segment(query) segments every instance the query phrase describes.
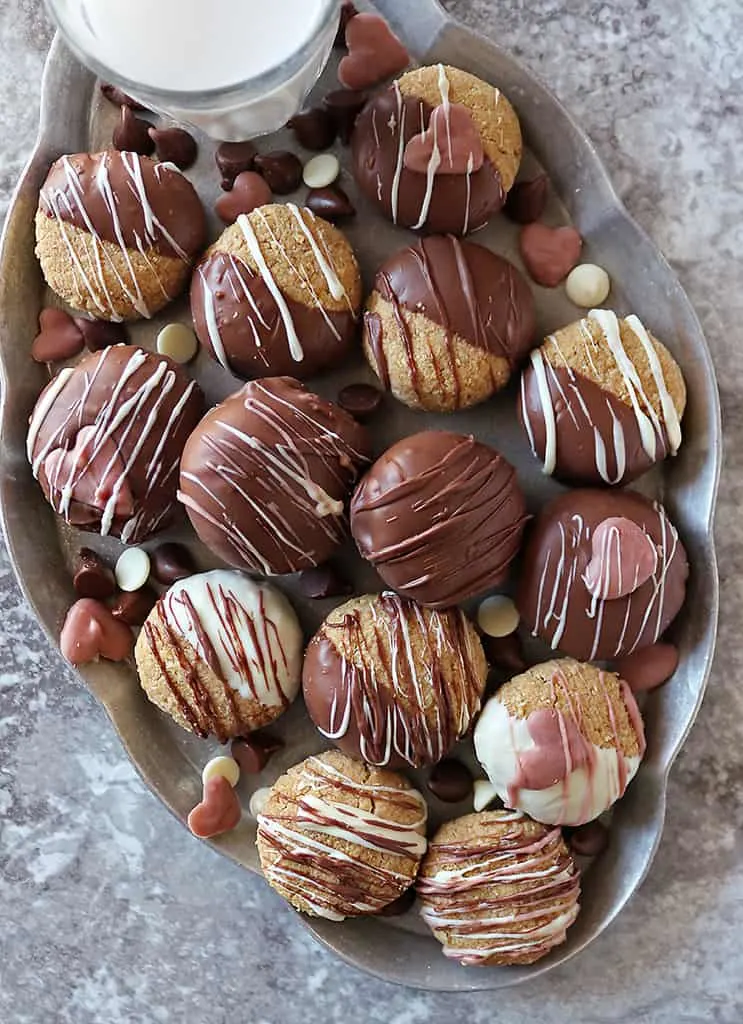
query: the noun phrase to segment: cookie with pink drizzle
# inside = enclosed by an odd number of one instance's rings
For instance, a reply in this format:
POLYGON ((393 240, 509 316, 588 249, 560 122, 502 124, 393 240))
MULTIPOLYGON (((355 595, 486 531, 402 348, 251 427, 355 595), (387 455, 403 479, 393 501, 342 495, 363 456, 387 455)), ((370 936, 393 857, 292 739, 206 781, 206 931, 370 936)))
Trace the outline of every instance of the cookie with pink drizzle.
POLYGON ((377 914, 409 888, 414 881, 426 846, 427 807, 424 798, 400 775, 354 761, 337 751, 310 757, 277 779, 258 819, 257 846, 266 882, 296 909, 311 916, 338 922, 348 917, 377 914))
POLYGON ((546 824, 576 826, 595 819, 622 797, 637 771, 645 751, 644 726, 631 688, 615 674, 569 658, 537 665, 506 683, 486 705, 476 725, 474 739, 476 755, 495 789, 507 807, 517 809, 546 824))
POLYGON ((443 947, 443 954, 465 966, 524 965, 536 962, 566 940, 566 932, 579 914, 580 874, 558 828, 547 828, 517 811, 506 810, 473 814, 445 823, 432 838, 415 887, 421 903, 421 916, 443 947))

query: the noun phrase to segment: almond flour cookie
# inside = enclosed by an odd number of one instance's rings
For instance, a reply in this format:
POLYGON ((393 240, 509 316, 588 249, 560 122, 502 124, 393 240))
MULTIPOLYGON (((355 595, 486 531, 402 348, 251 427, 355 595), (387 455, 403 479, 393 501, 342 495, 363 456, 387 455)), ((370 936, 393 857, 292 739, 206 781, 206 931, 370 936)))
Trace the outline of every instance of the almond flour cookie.
POLYGON ((535 326, 534 301, 525 279, 509 262, 480 245, 447 236, 432 236, 396 253, 381 266, 365 308, 363 341, 366 358, 384 386, 409 407, 444 413, 466 408, 486 400, 508 383, 512 373, 531 349, 535 326))
POLYGON ((178 465, 185 443, 203 411, 203 396, 198 386, 171 360, 133 346, 117 345, 88 355, 74 368, 62 368, 40 395, 30 419, 26 451, 34 474, 53 509, 74 527, 120 537, 125 543, 136 544, 166 526, 175 511, 178 465))
POLYGON ((342 922, 345 918, 379 913, 413 884, 426 846, 427 807, 424 798, 401 776, 356 762, 337 751, 309 758, 277 779, 258 818, 257 845, 262 869, 268 884, 296 909, 311 916, 342 922))
POLYGON ((578 826, 596 818, 621 798, 635 775, 645 751, 644 726, 631 688, 615 674, 569 658, 537 665, 503 685, 487 703, 476 725, 474 739, 476 755, 505 806, 517 809, 546 824, 578 826))
POLYGON ((406 228, 464 235, 481 227, 502 207, 516 177, 522 154, 521 132, 517 116, 502 91, 457 68, 439 65, 412 70, 370 100, 357 120, 352 142, 354 173, 359 187, 387 218, 406 228))
POLYGON ((421 905, 421 916, 442 945, 444 955, 467 966, 532 964, 566 940, 566 932, 579 914, 580 874, 558 828, 549 829, 518 812, 506 810, 473 814, 443 824, 430 842, 416 886, 421 905))
POLYGON ((421 767, 439 762, 468 730, 479 709, 487 678, 487 665, 480 640, 473 626, 458 608, 435 612, 391 593, 353 598, 330 614, 307 648, 303 671, 303 691, 308 712, 322 734, 345 752, 372 765, 421 767))
POLYGON ((361 303, 361 282, 359 268, 350 245, 341 232, 309 211, 290 204, 265 206, 237 219, 209 250, 194 272, 191 288, 191 310, 201 344, 221 365, 243 379, 286 374, 303 380, 342 361, 351 346, 361 303))
POLYGON ((682 441, 681 423, 686 405, 686 389, 681 370, 666 348, 649 333, 636 315, 620 319, 610 310, 594 309, 583 319, 549 336, 540 348, 531 353, 531 361, 522 377, 520 415, 534 453, 543 463, 546 472, 572 483, 625 485, 666 457, 677 453, 682 441))
POLYGON ((47 284, 69 305, 102 320, 119 321, 152 317, 180 293, 188 281, 192 263, 206 241, 206 222, 203 207, 191 183, 174 167, 134 153, 110 150, 99 153, 64 156, 54 163, 41 190, 36 220, 37 253, 47 284))
POLYGON ((182 727, 202 737, 214 735, 221 743, 270 724, 286 710, 299 692, 303 643, 302 631, 292 607, 281 591, 236 572, 219 570, 190 577, 173 585, 159 601, 146 620, 136 644, 135 655, 141 684, 148 698, 182 727))

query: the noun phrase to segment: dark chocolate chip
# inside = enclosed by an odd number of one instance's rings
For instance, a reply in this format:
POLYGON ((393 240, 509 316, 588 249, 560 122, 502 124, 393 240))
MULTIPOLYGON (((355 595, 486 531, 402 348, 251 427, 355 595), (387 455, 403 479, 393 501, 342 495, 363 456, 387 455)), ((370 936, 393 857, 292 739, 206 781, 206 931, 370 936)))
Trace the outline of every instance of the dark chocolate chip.
POLYGON ((157 602, 159 596, 151 587, 145 586, 136 591, 130 592, 120 592, 110 607, 111 614, 117 619, 131 626, 141 626, 157 602))
POLYGON ((287 195, 297 190, 302 182, 303 166, 298 157, 290 151, 274 151, 266 154, 260 154, 255 157, 254 166, 266 181, 272 192, 278 195, 287 195))
POLYGON ((314 568, 302 571, 299 576, 299 589, 303 596, 313 600, 317 600, 348 595, 353 592, 351 585, 342 577, 330 562, 314 568))
POLYGON ((413 886, 401 894, 399 897, 377 912, 376 916, 385 917, 391 917, 400 916, 408 912, 414 905, 416 898, 415 886, 413 886))
POLYGON ((505 214, 514 222, 525 225, 538 220, 544 212, 547 202, 549 190, 549 181, 546 174, 542 174, 530 181, 516 183, 508 194, 504 207, 505 214))
POLYGON ((334 47, 345 47, 346 43, 345 35, 348 22, 358 13, 357 9, 353 3, 346 0, 341 7, 339 19, 339 28, 334 43, 334 47))
POLYGON ((445 759, 434 767, 428 780, 428 787, 435 796, 440 800, 447 803, 457 803, 466 799, 471 795, 473 788, 473 780, 471 772, 465 765, 455 759, 445 759))
POLYGON ((335 140, 337 132, 336 122, 327 109, 316 107, 296 115, 289 121, 288 125, 294 133, 299 144, 306 149, 313 151, 321 151, 330 148, 335 140))
POLYGON ((114 345, 129 343, 128 330, 124 324, 98 320, 91 320, 81 317, 75 317, 74 321, 81 332, 85 345, 92 353, 114 345))
POLYGON ((363 421, 369 418, 378 411, 383 399, 383 394, 379 389, 369 384, 360 383, 347 386, 341 390, 338 396, 338 405, 357 419, 363 421))
POLYGON ((503 637, 482 636, 482 642, 486 657, 490 665, 514 675, 525 671, 528 666, 520 636, 516 633, 503 637))
POLYGON ((167 542, 159 546, 150 552, 151 574, 157 581, 165 585, 170 585, 194 574, 196 570, 194 559, 188 548, 181 544, 173 542, 167 542))
POLYGON ((135 115, 130 107, 122 105, 120 109, 121 113, 119 122, 114 130, 112 139, 113 145, 118 151, 131 152, 146 156, 150 155, 154 152, 155 144, 149 134, 149 123, 135 115))
POLYGON ((367 94, 363 92, 354 90, 341 89, 329 92, 323 100, 323 104, 335 123, 337 134, 343 144, 348 145, 350 141, 357 119, 367 100, 367 94))
POLYGON ((270 203, 272 199, 272 194, 268 184, 261 175, 253 171, 246 171, 240 173, 235 180, 232 188, 219 197, 215 204, 215 212, 225 224, 233 224, 241 214, 247 214, 259 207, 270 203))
POLYGON ((196 160, 198 153, 198 147, 196 141, 190 133, 179 127, 161 128, 150 127, 148 131, 151 138, 155 145, 157 156, 160 161, 174 163, 180 170, 185 170, 192 166, 196 160))
POLYGON ((593 821, 566 832, 566 838, 573 852, 579 856, 596 857, 605 851, 609 842, 609 833, 607 828, 598 821, 593 821))
POLYGON ((147 109, 146 107, 115 86, 109 83, 101 83, 100 88, 101 92, 108 101, 118 107, 126 106, 135 111, 143 111, 147 109))
POLYGON ((239 764, 242 772, 249 774, 257 774, 265 768, 273 754, 284 747, 283 742, 278 738, 266 733, 255 733, 247 737, 236 739, 231 746, 231 755, 239 764))
POLYGON ((338 186, 328 186, 328 187, 312 189, 308 192, 305 202, 306 207, 310 209, 314 214, 334 223, 338 221, 355 215, 356 211, 345 191, 338 186))
POLYGON ((224 142, 219 145, 215 154, 215 160, 223 179, 222 186, 225 191, 231 189, 235 179, 242 172, 252 170, 257 152, 256 148, 252 142, 248 141, 240 142, 224 142))
POLYGON ((104 600, 116 594, 116 585, 114 573, 95 552, 88 548, 82 548, 79 553, 79 560, 73 579, 73 586, 78 597, 104 600))
POLYGON ((39 333, 32 342, 31 355, 33 360, 40 363, 57 362, 72 358, 84 348, 84 338, 74 320, 66 311, 52 307, 42 309, 39 318, 39 333))

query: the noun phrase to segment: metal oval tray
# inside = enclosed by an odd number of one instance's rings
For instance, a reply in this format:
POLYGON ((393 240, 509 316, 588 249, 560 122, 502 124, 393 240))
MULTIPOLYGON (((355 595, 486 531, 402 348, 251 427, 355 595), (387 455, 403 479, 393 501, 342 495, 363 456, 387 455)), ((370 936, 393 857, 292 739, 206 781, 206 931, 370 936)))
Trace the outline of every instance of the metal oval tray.
MULTIPOLYGON (((451 21, 434 0, 381 0, 377 3, 422 63, 444 62, 463 67, 500 86, 518 110, 529 151, 526 160, 547 170, 557 195, 547 213, 553 223, 571 220, 586 239, 585 257, 605 266, 615 283, 609 303, 621 313, 635 312, 672 348, 686 375, 689 392, 684 444, 678 457, 644 478, 641 487, 664 500, 688 548, 692 569, 686 607, 674 630, 682 661, 672 682, 649 696, 644 707, 649 750, 635 782, 614 811, 610 849, 584 873, 582 913, 563 946, 531 968, 464 968, 445 958, 414 912, 399 919, 353 920, 340 924, 302 919, 317 937, 349 962, 387 980, 433 990, 495 989, 528 980, 570 959, 605 929, 641 884, 662 836, 667 774, 698 711, 712 661, 719 593, 711 527, 722 451, 719 404, 710 355, 694 310, 664 259, 622 207, 590 141, 546 88, 508 54, 451 21)), ((82 538, 59 525, 32 478, 25 456, 25 424, 46 376, 28 355, 40 308, 49 299, 34 254, 33 220, 39 190, 51 162, 62 153, 101 148, 109 141, 116 112, 100 100, 93 77, 55 39, 44 75, 40 132, 36 147, 16 192, 4 231, 0 272, 0 355, 3 384, 0 495, 7 543, 22 588, 55 646, 62 617, 73 598, 68 564, 82 538)), ((215 750, 178 729, 144 699, 131 667, 101 663, 83 670, 86 683, 104 706, 143 779, 182 822, 200 795, 200 767, 215 750)), ((560 488, 541 474, 515 421, 515 388, 478 409, 448 417, 422 417, 390 401, 373 428, 377 450, 425 424, 475 432, 495 445, 516 464, 532 509, 560 488)), ((280 723, 287 745, 260 776, 240 783, 245 807, 250 790, 271 783, 286 767, 323 746, 299 701, 280 723)), ((359 199, 359 216, 347 231, 360 256, 367 285, 382 257, 405 243, 409 235, 385 223, 359 199)), ((253 872, 258 870, 254 823, 246 814, 238 830, 214 842, 214 847, 253 872)), ((551 330, 578 317, 561 290, 535 289, 540 330, 551 330)), ((214 402, 236 388, 238 382, 202 354, 191 368, 214 402)), ((518 262, 516 228, 500 216, 477 239, 518 262)), ((219 190, 209 142, 203 140, 201 159, 193 174, 208 208, 219 190)), ((342 383, 371 377, 360 358, 356 364, 311 384, 331 398, 342 383)), ((380 583, 348 546, 345 555, 358 589, 377 589, 380 583)), ((314 606, 298 603, 308 636, 333 604, 322 601, 314 606)), ((145 322, 131 332, 136 343, 152 346, 158 325, 145 322)), ((83 541, 114 557, 119 543, 85 535, 83 541)), ((433 819, 469 811, 469 806, 448 808, 431 800, 433 819)), ((167 311, 167 319, 189 319, 185 301, 167 311)), ((214 563, 190 535, 189 539, 203 567, 214 563)), ((168 532, 168 538, 188 537, 185 526, 168 532)), ((279 582, 298 602, 292 579, 279 582)), ((462 744, 461 757, 473 758, 468 744, 462 744)), ((325 90, 332 80, 333 68, 326 73, 325 90)))

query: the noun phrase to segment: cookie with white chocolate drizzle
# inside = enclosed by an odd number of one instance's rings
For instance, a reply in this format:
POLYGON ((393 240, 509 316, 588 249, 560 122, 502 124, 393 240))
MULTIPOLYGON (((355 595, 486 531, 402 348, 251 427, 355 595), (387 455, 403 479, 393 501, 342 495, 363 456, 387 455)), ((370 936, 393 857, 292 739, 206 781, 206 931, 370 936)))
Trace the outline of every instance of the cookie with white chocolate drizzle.
POLYGON ((117 321, 151 317, 181 293, 188 280, 193 261, 206 241, 206 220, 202 204, 193 186, 173 164, 165 164, 134 153, 109 150, 100 153, 63 156, 53 164, 41 191, 36 221, 36 250, 47 284, 70 305, 102 320, 117 321))
POLYGON ((352 344, 361 301, 361 274, 352 249, 341 232, 309 210, 290 204, 265 206, 241 217, 221 235, 195 269, 191 287, 191 308, 196 331, 203 347, 221 365, 243 379, 286 374, 303 380, 342 361, 352 344))
POLYGON ((678 452, 682 440, 681 423, 686 403, 686 388, 680 368, 664 345, 652 336, 635 314, 620 320, 611 310, 595 309, 585 318, 550 335, 539 349, 534 350, 521 382, 520 415, 533 452, 543 463, 546 472, 572 483, 622 485, 632 481, 659 461, 678 452))
POLYGON ((310 757, 277 780, 258 818, 257 843, 262 869, 267 883, 299 911, 336 922, 354 916, 377 914, 413 884, 426 846, 427 807, 424 798, 400 775, 361 764, 336 751, 310 757))
POLYGON ((444 955, 467 966, 530 964, 536 962, 566 940, 566 932, 579 914, 580 874, 558 828, 546 828, 517 811, 495 811, 469 815, 443 824, 430 842, 416 886, 421 905, 421 916, 443 947, 444 955))

